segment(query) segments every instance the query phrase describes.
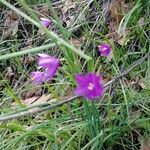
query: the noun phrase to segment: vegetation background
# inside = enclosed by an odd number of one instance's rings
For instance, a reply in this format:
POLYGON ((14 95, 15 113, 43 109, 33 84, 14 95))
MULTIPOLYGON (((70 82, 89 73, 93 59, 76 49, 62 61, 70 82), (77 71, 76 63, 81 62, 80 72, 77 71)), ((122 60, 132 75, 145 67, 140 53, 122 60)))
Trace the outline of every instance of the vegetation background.
POLYGON ((146 0, 46 0, 0 0, 0 100, 0 150, 7 150, 88 150, 112 150, 150 150, 150 50, 150 1, 146 0), (97 101, 86 101, 85 98, 73 97, 73 91, 76 85, 74 77, 76 73, 85 73, 87 72, 96 72, 102 75, 104 80, 105 85, 107 85, 105 95, 97 101), (44 84, 35 86, 32 82, 30 77, 30 73, 37 68, 36 59, 36 54, 39 52, 46 53, 50 55, 58 57, 61 61, 61 66, 55 78, 49 82, 44 84), (100 56, 97 49, 98 45, 105 42, 109 43, 113 48, 113 58, 109 61, 105 58, 100 56), (48 30, 41 26, 39 19, 40 17, 49 18, 52 22, 48 30))

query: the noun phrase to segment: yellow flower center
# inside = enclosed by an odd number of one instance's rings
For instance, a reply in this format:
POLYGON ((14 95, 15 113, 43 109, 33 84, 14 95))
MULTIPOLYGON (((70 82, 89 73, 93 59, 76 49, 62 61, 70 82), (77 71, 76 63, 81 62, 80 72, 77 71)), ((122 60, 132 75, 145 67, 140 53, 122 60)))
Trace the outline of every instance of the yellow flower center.
POLYGON ((88 88, 87 86, 88 90, 93 90, 94 88, 94 84, 93 83, 89 83, 88 88))
POLYGON ((32 77, 31 80, 33 81, 35 78, 36 77, 32 77))

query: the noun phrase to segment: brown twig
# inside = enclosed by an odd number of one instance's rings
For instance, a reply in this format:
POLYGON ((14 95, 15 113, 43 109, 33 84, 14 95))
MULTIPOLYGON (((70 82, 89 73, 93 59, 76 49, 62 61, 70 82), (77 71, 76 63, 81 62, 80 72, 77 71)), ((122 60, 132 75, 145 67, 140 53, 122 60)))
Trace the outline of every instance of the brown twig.
POLYGON ((124 71, 119 75, 114 78, 105 84, 105 87, 109 86, 111 84, 121 78, 126 75, 134 68, 139 65, 146 59, 150 56, 150 50, 145 56, 136 61, 137 62, 132 63, 130 67, 124 71))
POLYGON ((19 112, 15 114, 11 114, 5 115, 1 117, 0 118, 0 122, 6 122, 6 121, 18 118, 25 116, 34 114, 44 112, 50 110, 50 109, 58 107, 62 105, 70 102, 77 98, 79 96, 73 96, 69 98, 56 104, 51 105, 44 107, 35 107, 31 109, 26 110, 26 111, 19 112))
MULTIPOLYGON (((49 110, 63 105, 64 104, 71 102, 77 98, 80 98, 77 96, 73 96, 56 104, 49 105, 41 107, 40 106, 27 108, 25 110, 21 110, 20 112, 8 114, 4 115, 0 117, 0 122, 6 122, 6 121, 18 118, 25 116, 34 114, 44 112, 49 110)), ((105 88, 107 87, 119 79, 126 75, 134 68, 139 65, 146 59, 150 56, 150 50, 146 55, 132 64, 131 65, 130 67, 119 75, 114 78, 110 81, 105 84, 104 86, 105 88)))

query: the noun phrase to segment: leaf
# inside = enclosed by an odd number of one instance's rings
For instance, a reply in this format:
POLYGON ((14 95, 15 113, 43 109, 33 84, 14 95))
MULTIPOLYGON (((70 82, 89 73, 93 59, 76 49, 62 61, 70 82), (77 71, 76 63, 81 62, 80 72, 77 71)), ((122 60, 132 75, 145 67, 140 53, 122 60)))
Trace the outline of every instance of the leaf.
POLYGON ((27 105, 31 105, 35 100, 36 102, 37 97, 35 97, 37 96, 33 97, 23 100, 23 103, 27 105))
POLYGON ((140 5, 139 0, 134 7, 123 17, 119 25, 118 32, 118 34, 124 35, 126 29, 127 23, 128 23, 130 18, 133 13, 140 5))
POLYGON ((3 35, 3 39, 5 39, 11 35, 14 36, 18 31, 19 17, 15 14, 12 12, 8 12, 5 16, 4 29, 2 37, 3 35))
POLYGON ((62 11, 65 13, 69 10, 76 7, 75 1, 74 3, 72 0, 65 0, 64 5, 66 6, 63 6, 62 11))
MULTIPOLYGON (((56 99, 52 99, 52 95, 50 94, 47 95, 43 94, 43 95, 39 97, 40 96, 34 96, 30 98, 28 98, 24 100, 22 100, 22 104, 25 104, 27 106, 35 105, 48 103, 52 103, 56 101, 56 99)), ((11 105, 11 106, 16 107, 17 105, 14 101, 11 105)))
MULTIPOLYGON (((120 38, 116 40, 118 43, 118 44, 123 45, 127 45, 127 42, 130 40, 127 38, 130 31, 131 30, 126 30, 124 33, 124 35, 120 36, 120 38)), ((116 35, 119 37, 119 34, 116 35)))
POLYGON ((9 79, 13 76, 15 75, 13 68, 11 66, 7 66, 9 67, 6 67, 6 74, 5 72, 6 76, 6 77, 10 78, 9 79))
POLYGON ((45 95, 46 94, 43 95, 39 98, 33 103, 32 102, 32 106, 34 104, 35 105, 45 103, 51 99, 52 97, 52 95, 51 94, 45 95))
POLYGON ((76 47, 79 48, 81 48, 82 44, 83 45, 85 38, 86 37, 82 37, 78 39, 72 38, 70 39, 69 42, 70 43, 76 47))
POLYGON ((34 5, 33 8, 36 12, 38 12, 37 16, 40 18, 40 17, 44 17, 49 16, 49 6, 45 4, 41 6, 34 5))
POLYGON ((147 88, 145 84, 141 79, 139 82, 139 84, 142 89, 146 89, 147 88))
POLYGON ((138 77, 135 78, 135 79, 130 82, 131 86, 136 88, 140 88, 139 87, 143 89, 148 89, 149 87, 146 80, 145 79, 141 79, 138 77))
POLYGON ((125 29, 123 33, 124 34, 121 34, 117 32, 121 22, 125 15, 126 14, 129 12, 129 8, 134 4, 129 3, 125 3, 125 1, 123 0, 118 0, 116 1, 110 5, 109 9, 111 18, 112 19, 109 24, 108 29, 109 27, 109 32, 106 36, 106 37, 115 41, 119 44, 122 45, 126 45, 127 43, 130 39, 127 38, 130 32, 130 30, 129 29, 125 29))
POLYGON ((68 29, 69 28, 72 26, 72 25, 75 19, 75 16, 68 16, 68 20, 67 18, 66 21, 65 21, 68 29))
POLYGON ((112 32, 111 32, 106 35, 105 36, 113 41, 116 41, 118 44, 123 45, 127 45, 127 44, 130 40, 130 38, 128 36, 130 32, 130 31, 131 30, 127 29, 124 34, 125 35, 119 35, 116 30, 112 32))
POLYGON ((23 100, 23 103, 27 105, 28 106, 33 105, 44 104, 50 102, 54 102, 57 100, 53 99, 52 100, 52 95, 50 94, 46 95, 44 94, 40 97, 36 97, 36 96, 23 100))
POLYGON ((31 65, 35 62, 35 58, 31 55, 27 55, 29 56, 25 56, 25 58, 21 61, 25 64, 23 65, 31 65))
POLYGON ((117 1, 111 4, 109 8, 111 15, 111 16, 115 21, 117 26, 118 25, 119 25, 120 22, 123 17, 122 9, 121 5, 122 6, 124 2, 124 0, 120 0, 118 1, 117 1))
POLYGON ((145 22, 144 17, 141 17, 138 21, 139 28, 140 26, 142 28, 145 24, 145 22))

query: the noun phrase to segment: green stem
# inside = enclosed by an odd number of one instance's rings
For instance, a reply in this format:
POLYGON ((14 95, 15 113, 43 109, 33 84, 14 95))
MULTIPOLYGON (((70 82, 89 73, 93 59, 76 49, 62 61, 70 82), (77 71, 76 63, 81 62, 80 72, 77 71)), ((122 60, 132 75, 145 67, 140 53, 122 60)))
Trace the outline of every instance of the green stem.
POLYGON ((13 57, 20 56, 31 53, 40 51, 44 49, 45 49, 51 48, 57 45, 54 43, 50 44, 49 44, 42 46, 37 47, 24 50, 16 52, 14 52, 9 54, 3 55, 0 56, 0 60, 8 59, 13 57))

